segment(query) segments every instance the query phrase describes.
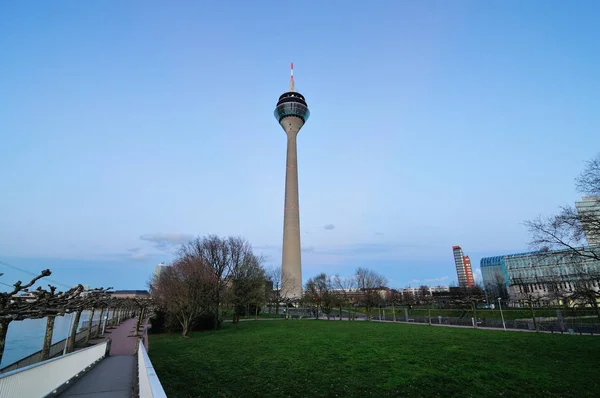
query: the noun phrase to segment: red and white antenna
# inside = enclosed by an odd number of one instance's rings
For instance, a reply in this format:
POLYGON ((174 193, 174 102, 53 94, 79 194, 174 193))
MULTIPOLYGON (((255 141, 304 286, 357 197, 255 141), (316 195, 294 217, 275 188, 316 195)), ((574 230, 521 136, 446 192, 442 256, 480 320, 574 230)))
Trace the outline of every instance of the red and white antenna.
POLYGON ((290 92, 294 92, 295 88, 294 81, 294 66, 293 61, 290 66, 290 92))

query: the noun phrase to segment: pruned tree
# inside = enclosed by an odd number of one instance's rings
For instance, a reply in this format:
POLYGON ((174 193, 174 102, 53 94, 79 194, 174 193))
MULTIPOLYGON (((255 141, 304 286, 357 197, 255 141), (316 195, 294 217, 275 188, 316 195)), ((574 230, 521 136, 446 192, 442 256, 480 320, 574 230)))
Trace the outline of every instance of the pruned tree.
POLYGON ((45 334, 41 356, 42 361, 49 359, 50 348, 52 341, 55 319, 56 316, 63 315, 69 311, 70 302, 78 297, 83 292, 83 285, 78 285, 65 292, 57 292, 56 286, 48 285, 49 290, 45 290, 40 288, 33 294, 37 297, 35 302, 40 310, 39 316, 46 315, 47 318, 45 334))
POLYGON ((76 297, 70 300, 67 305, 67 311, 76 314, 72 324, 67 343, 67 352, 69 353, 74 351, 75 347, 77 331, 78 331, 82 313, 94 306, 97 299, 94 294, 96 292, 100 292, 104 289, 94 289, 86 291, 81 287, 82 292, 76 297))
MULTIPOLYGON (((12 321, 40 317, 37 300, 32 302, 17 296, 19 292, 26 292, 40 279, 51 275, 51 271, 48 268, 30 280, 25 286, 20 280, 15 283, 12 290, 7 292, 0 292, 0 363, 4 352, 6 337, 9 325, 12 321)), ((0 277, 4 274, 0 272, 0 277)))

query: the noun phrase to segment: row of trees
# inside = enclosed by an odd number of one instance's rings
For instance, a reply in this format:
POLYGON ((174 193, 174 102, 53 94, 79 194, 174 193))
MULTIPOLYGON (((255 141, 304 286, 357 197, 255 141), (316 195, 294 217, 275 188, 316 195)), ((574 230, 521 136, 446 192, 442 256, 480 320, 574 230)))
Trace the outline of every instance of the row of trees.
MULTIPOLYGON (((57 316, 63 316, 67 314, 74 314, 74 319, 67 343, 67 352, 71 352, 75 349, 76 337, 82 313, 87 310, 91 312, 87 328, 84 344, 88 344, 91 337, 100 333, 103 315, 108 312, 112 312, 111 325, 117 325, 124 319, 133 316, 136 312, 142 317, 147 308, 151 307, 151 301, 139 299, 111 298, 109 289, 100 288, 87 291, 82 285, 78 285, 66 291, 59 291, 56 286, 48 285, 47 289, 40 286, 31 291, 32 287, 40 280, 51 275, 51 270, 45 269, 26 284, 19 281, 14 284, 12 290, 5 292, 0 292, 0 363, 3 356, 7 332, 11 322, 32 319, 47 318, 45 336, 41 353, 41 361, 49 358, 55 320, 57 316), (100 322, 94 327, 93 322, 95 311, 99 311, 100 322)), ((136 333, 139 328, 139 317, 136 333)))
POLYGON ((423 286, 413 291, 402 291, 389 288, 386 278, 372 270, 364 268, 358 268, 352 278, 343 278, 338 275, 328 276, 322 273, 308 280, 302 300, 303 305, 314 306, 317 318, 320 311, 328 317, 337 312, 340 321, 346 312, 347 320, 355 319, 357 308, 362 308, 368 319, 372 319, 372 314, 375 309, 390 307, 395 318, 395 307, 402 307, 412 308, 414 305, 435 307, 468 308, 475 312, 478 306, 486 303, 485 293, 479 286, 467 289, 453 288, 450 292, 442 294, 432 294, 428 286, 423 286))
MULTIPOLYGON (((383 306, 407 306, 433 303, 431 296, 424 287, 422 293, 408 294, 389 289, 387 279, 373 270, 359 267, 352 277, 329 276, 323 273, 309 279, 305 285, 303 296, 293 300, 288 298, 292 283, 286 280, 279 267, 266 270, 262 265, 262 258, 253 253, 251 245, 241 237, 223 238, 213 235, 195 239, 184 245, 171 265, 163 269, 150 283, 150 289, 157 311, 153 326, 154 332, 163 329, 181 331, 183 336, 187 336, 191 330, 219 328, 224 318, 230 314, 234 323, 239 322, 240 315, 257 314, 265 304, 278 315, 281 309, 299 308, 311 311, 317 318, 321 312, 329 317, 337 311, 340 317, 344 314, 350 319, 355 319, 357 307, 363 307, 370 320, 373 309, 383 306)), ((456 305, 476 303, 478 301, 463 295, 456 305)))

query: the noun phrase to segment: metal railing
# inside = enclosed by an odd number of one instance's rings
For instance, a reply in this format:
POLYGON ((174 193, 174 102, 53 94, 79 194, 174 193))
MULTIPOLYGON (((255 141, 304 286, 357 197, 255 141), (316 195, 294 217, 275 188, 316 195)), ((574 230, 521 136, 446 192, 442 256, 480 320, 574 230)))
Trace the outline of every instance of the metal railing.
POLYGON ((0 398, 36 398, 43 397, 55 392, 62 386, 69 383, 71 379, 78 376, 83 372, 90 368, 105 357, 110 347, 110 339, 94 346, 52 359, 9 372, 0 375, 0 398))
MULTIPOLYGON (((14 370, 37 363, 41 361, 41 350, 30 355, 20 359, 12 363, 7 365, 0 369, 0 373, 3 373, 14 370)), ((53 358, 62 354, 67 339, 64 339, 51 345, 49 353, 49 358, 53 358)), ((83 330, 76 334, 75 342, 77 343, 82 341, 86 339, 87 334, 87 330, 83 330)))
MULTIPOLYGON (((41 350, 20 359, 1 368, 0 369, 0 374, 37 363, 41 361, 41 350)), ((53 358, 61 355, 64 350, 64 346, 67 340, 66 338, 50 345, 49 358, 53 358)), ((89 319, 81 322, 80 331, 76 334, 75 343, 78 343, 86 339, 88 331, 89 319)), ((91 337, 98 337, 98 332, 93 329, 99 325, 99 319, 94 319, 92 323, 92 328, 91 337)), ((108 324, 113 320, 110 318, 105 322, 108 324)))
MULTIPOLYGON (((1 368, 0 369, 0 374, 37 363, 41 361, 41 349, 39 351, 20 359, 1 368)), ((50 345, 49 358, 53 358, 61 355, 64 350, 64 346, 67 340, 66 338, 50 345)), ((81 323, 81 327, 75 338, 75 343, 85 340, 88 330, 89 321, 87 320, 81 323)), ((98 327, 99 320, 95 319, 92 323, 92 328, 98 327)), ((93 337, 98 334, 93 330, 92 330, 91 336, 93 337)), ((111 318, 107 321, 110 322, 111 318)))
MULTIPOLYGON (((538 330, 556 333, 565 333, 588 334, 596 335, 600 334, 600 323, 582 323, 566 320, 561 323, 557 321, 537 321, 538 330)), ((437 316, 430 316, 410 315, 410 319, 406 320, 403 315, 396 315, 397 321, 411 321, 417 323, 429 323, 445 325, 468 326, 473 326, 474 320, 470 317, 466 316, 461 318, 457 317, 437 316)), ((529 330, 535 330, 535 326, 532 319, 523 319, 519 320, 505 320, 506 329, 529 330)), ((501 319, 489 318, 477 318, 477 327, 483 327, 503 329, 503 324, 501 319)), ((392 317, 387 314, 381 320, 392 321, 392 317)), ((378 316, 373 319, 378 320, 378 316)))

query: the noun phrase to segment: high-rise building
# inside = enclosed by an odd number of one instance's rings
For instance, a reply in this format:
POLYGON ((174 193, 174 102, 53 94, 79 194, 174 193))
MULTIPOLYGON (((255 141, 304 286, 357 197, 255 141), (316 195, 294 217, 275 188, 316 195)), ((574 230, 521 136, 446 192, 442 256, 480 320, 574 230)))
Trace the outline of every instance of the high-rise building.
POLYGON ((574 202, 578 213, 582 228, 589 246, 596 246, 600 245, 600 196, 584 196, 581 201, 574 202))
POLYGON ((459 287, 465 287, 470 288, 474 286, 474 279, 470 260, 468 256, 464 256, 461 246, 453 246, 453 251, 456 269, 458 280, 459 287))
POLYGON ((300 297, 302 292, 301 252, 300 239, 299 204, 297 160, 297 134, 311 115, 303 95, 295 91, 293 68, 292 62, 290 77, 290 90, 279 97, 274 113, 275 117, 287 135, 287 146, 284 211, 282 260, 282 279, 287 285, 284 294, 289 298, 300 297))
POLYGON ((155 266, 154 273, 154 279, 156 279, 160 274, 168 265, 167 265, 163 262, 161 262, 161 263, 155 266))

